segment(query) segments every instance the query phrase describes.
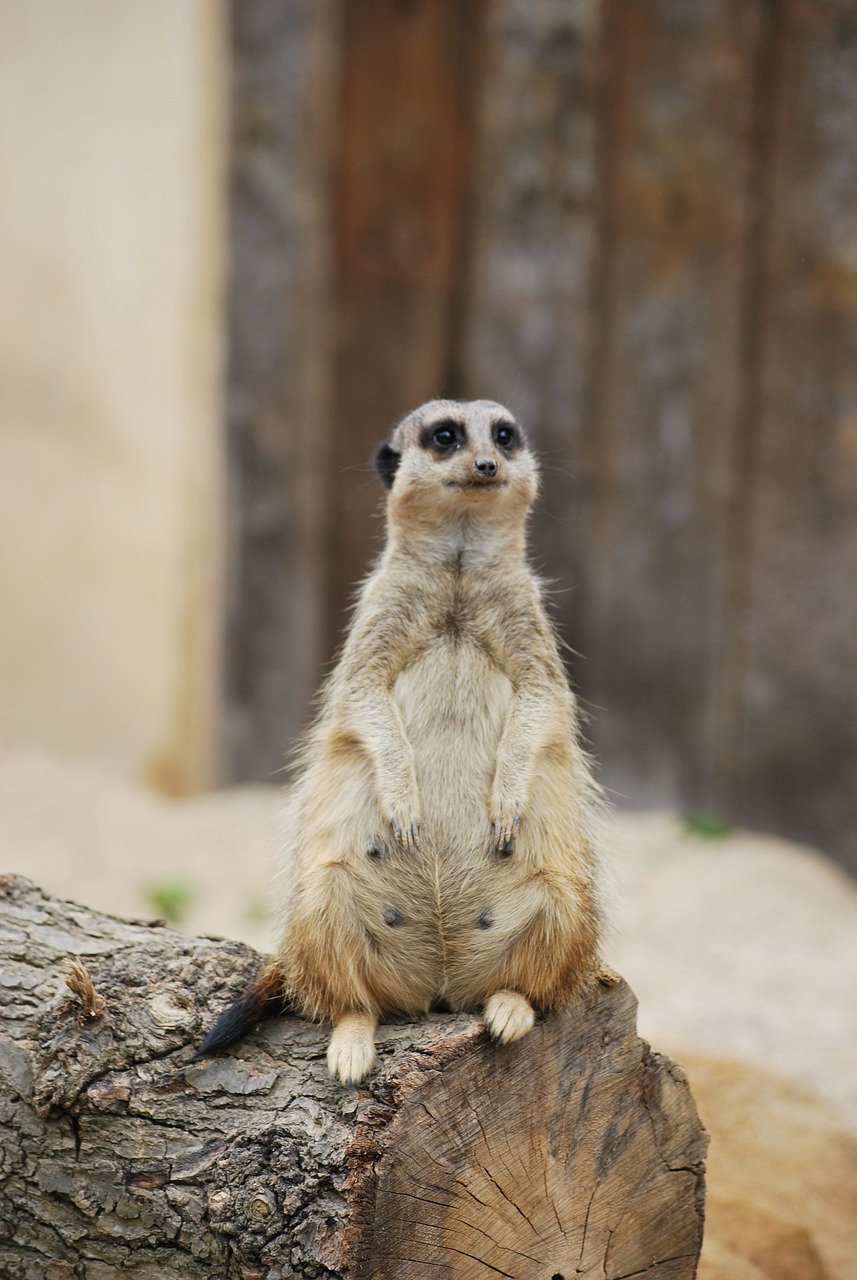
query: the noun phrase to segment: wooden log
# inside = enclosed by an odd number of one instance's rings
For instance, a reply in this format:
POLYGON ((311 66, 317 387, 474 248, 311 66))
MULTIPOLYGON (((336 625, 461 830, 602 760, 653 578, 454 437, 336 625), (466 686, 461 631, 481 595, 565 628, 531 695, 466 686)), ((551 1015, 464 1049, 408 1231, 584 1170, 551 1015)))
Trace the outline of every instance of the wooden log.
POLYGON ((119 920, 47 896, 25 879, 9 877, 0 882, 3 1029, 0 1051, 3 1172, 0 1199, 0 1274, 12 1280, 104 1280, 121 1275, 139 1280, 314 1277, 508 1277, 547 1280, 577 1276, 671 1280, 694 1276, 702 1236, 704 1135, 683 1073, 636 1037, 634 996, 621 980, 597 988, 562 1016, 541 1022, 525 1040, 502 1049, 490 1044, 476 1016, 436 1016, 379 1030, 380 1068, 364 1089, 346 1090, 328 1080, 324 1062, 326 1029, 287 1017, 268 1024, 225 1058, 190 1062, 203 1026, 242 986, 260 958, 239 943, 183 936, 165 927, 119 920))

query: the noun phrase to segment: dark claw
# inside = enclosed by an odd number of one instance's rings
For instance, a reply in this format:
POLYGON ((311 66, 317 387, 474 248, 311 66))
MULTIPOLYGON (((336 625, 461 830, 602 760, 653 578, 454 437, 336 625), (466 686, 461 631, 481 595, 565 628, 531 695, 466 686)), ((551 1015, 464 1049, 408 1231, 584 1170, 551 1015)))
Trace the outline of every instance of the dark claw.
POLYGON ((511 857, 514 852, 514 845, 512 841, 508 840, 498 847, 497 852, 498 856, 505 859, 511 857))

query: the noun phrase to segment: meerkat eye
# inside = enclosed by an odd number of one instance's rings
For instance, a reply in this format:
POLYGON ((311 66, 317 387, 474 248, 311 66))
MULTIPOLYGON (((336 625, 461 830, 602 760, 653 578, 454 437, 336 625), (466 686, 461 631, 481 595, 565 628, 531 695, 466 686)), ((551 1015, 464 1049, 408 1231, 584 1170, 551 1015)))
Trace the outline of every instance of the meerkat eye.
POLYGON ((502 449, 507 450, 515 446, 518 438, 516 428, 510 423, 502 422, 495 425, 493 435, 496 444, 502 449))
POLYGON ((436 447, 444 450, 452 447, 456 441, 456 433, 454 427, 449 424, 442 424, 434 429, 432 436, 432 444, 436 447))
POLYGON ((466 443, 466 432, 464 426, 451 418, 423 426, 420 436, 420 444, 424 449, 431 450, 437 455, 446 455, 459 448, 466 443))
POLYGON ((420 442, 423 448, 429 449, 441 454, 447 453, 461 445, 464 438, 464 428, 453 420, 446 420, 423 427, 420 442))

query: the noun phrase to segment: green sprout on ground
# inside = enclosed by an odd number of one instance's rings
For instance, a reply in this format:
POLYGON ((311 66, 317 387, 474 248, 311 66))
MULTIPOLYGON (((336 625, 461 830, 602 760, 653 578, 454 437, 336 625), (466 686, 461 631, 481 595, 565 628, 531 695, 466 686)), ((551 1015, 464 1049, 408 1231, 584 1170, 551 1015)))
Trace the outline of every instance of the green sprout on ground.
POLYGON ((251 895, 245 898, 242 914, 245 922, 254 925, 261 925, 267 923, 270 917, 270 910, 269 903, 265 895, 260 892, 251 895))
POLYGON ((153 882, 146 886, 144 892, 148 906, 171 925, 178 925, 184 920, 196 897, 196 888, 186 880, 178 878, 153 882))
POLYGON ((684 815, 682 820, 684 831, 687 835, 709 840, 718 840, 727 838, 734 831, 733 824, 726 819, 718 815, 709 813, 692 813, 684 815))

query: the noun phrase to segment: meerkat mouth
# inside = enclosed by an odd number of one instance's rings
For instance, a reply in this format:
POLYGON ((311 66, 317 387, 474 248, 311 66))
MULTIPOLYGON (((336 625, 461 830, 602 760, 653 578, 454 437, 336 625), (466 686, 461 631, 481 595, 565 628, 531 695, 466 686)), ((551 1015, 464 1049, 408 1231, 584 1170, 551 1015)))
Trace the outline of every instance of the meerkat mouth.
POLYGON ((503 488, 508 487, 509 481, 495 477, 475 478, 464 480, 450 480, 445 482, 445 487, 467 491, 503 488))

